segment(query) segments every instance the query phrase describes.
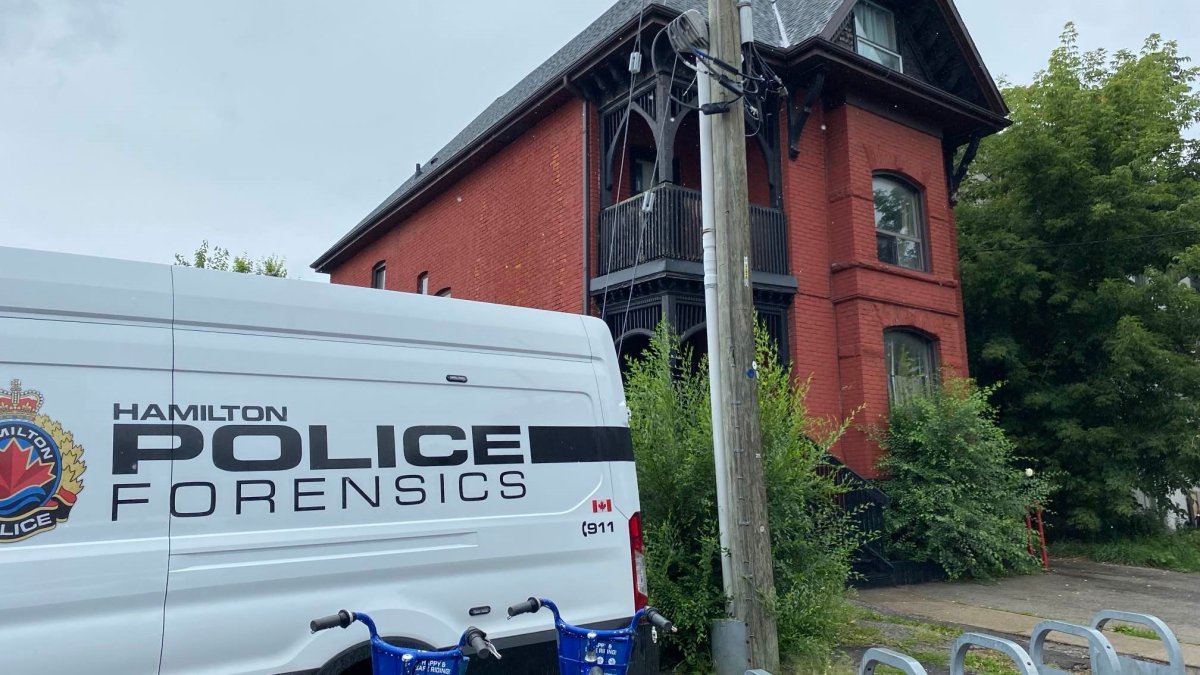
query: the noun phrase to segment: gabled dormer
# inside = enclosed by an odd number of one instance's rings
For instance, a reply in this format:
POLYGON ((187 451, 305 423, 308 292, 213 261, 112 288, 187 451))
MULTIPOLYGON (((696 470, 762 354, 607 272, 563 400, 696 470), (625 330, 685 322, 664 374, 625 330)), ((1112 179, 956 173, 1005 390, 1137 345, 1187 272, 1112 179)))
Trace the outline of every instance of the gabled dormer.
POLYGON ((825 37, 866 60, 929 85, 979 107, 1001 115, 1007 112, 1000 94, 984 65, 952 2, 948 0, 846 0, 833 24, 826 29, 825 37))

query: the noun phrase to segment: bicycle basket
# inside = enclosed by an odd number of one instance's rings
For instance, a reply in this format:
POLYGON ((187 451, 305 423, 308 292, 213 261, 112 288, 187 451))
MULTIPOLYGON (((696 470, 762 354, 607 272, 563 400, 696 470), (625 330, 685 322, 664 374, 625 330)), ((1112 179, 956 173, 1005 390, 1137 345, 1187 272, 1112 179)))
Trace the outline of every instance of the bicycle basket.
POLYGON ((594 631, 576 631, 560 626, 558 640, 559 665, 561 675, 588 674, 595 667, 599 667, 605 675, 625 675, 633 646, 633 635, 599 636, 594 631))
POLYGON ((466 668, 466 659, 458 649, 445 652, 425 652, 397 647, 386 642, 381 638, 372 636, 371 644, 372 675, 464 675, 466 668))

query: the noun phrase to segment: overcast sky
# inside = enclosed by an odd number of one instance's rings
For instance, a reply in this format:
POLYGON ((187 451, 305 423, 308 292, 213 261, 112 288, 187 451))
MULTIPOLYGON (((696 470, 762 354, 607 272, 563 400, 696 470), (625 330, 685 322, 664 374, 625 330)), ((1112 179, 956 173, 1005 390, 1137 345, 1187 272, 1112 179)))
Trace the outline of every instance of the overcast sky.
MULTIPOLYGON (((321 280, 307 265, 373 208, 477 114, 609 7, 610 0, 190 0, 0 0, 0 244, 163 262, 207 239, 241 253, 285 255, 292 275, 321 280)), ((1179 41, 1184 54, 1200 59, 1200 0, 958 0, 959 9, 993 75, 1024 83, 1043 65, 1066 21, 1076 21, 1084 48, 1137 48, 1152 31, 1179 41)))

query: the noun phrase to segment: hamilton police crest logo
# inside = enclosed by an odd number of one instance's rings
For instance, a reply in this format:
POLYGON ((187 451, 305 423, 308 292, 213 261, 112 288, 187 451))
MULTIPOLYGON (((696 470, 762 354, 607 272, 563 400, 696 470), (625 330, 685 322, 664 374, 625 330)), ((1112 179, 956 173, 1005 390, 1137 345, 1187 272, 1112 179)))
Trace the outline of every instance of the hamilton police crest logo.
POLYGON ((83 450, 60 424, 39 412, 44 401, 40 392, 22 389, 20 380, 12 380, 10 390, 0 390, 0 545, 20 541, 55 528, 58 523, 66 521, 83 486, 81 477, 86 468, 82 458, 83 450))

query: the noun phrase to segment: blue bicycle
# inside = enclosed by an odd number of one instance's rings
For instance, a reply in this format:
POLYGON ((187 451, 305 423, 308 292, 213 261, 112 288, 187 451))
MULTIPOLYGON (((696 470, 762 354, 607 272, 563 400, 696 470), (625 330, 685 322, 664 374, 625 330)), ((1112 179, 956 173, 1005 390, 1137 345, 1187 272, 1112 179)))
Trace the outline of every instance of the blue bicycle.
POLYGON ((665 631, 673 632, 677 629, 673 624, 654 609, 649 607, 638 610, 627 627, 609 630, 591 629, 572 625, 563 620, 557 606, 550 600, 532 597, 508 609, 508 618, 527 613, 535 613, 545 606, 553 613, 558 639, 558 658, 560 675, 626 675, 638 626, 643 617, 652 625, 665 631))
POLYGON ((480 659, 502 658, 484 632, 473 626, 466 629, 455 647, 434 651, 401 647, 387 643, 379 635, 374 621, 365 613, 342 610, 337 614, 310 621, 310 629, 312 633, 336 627, 345 628, 357 621, 366 625, 370 631, 372 675, 464 675, 470 658, 462 653, 465 646, 473 647, 480 659))

